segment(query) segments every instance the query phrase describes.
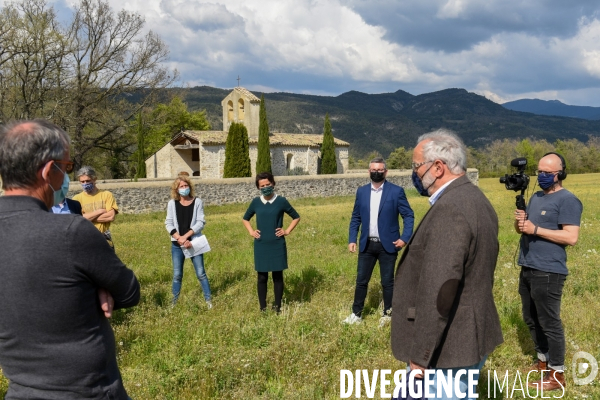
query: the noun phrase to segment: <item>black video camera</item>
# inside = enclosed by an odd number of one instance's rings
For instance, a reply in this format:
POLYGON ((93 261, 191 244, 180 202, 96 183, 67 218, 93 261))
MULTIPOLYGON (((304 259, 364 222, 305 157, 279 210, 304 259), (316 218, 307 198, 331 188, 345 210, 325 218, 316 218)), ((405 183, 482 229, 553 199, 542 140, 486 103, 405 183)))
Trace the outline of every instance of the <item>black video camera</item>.
POLYGON ((524 210, 526 207, 524 197, 524 193, 528 186, 530 178, 527 174, 524 173, 527 163, 526 158, 516 158, 511 161, 511 166, 518 168, 517 172, 511 175, 506 174, 504 177, 500 177, 500 183, 505 184, 506 190, 521 191, 521 194, 516 196, 516 203, 517 209, 524 210))
POLYGON ((517 172, 511 175, 506 174, 504 177, 500 177, 500 183, 504 183, 507 190, 520 191, 518 190, 525 191, 527 188, 529 183, 530 177, 524 173, 527 163, 526 158, 516 158, 511 161, 511 166, 519 168, 517 172))

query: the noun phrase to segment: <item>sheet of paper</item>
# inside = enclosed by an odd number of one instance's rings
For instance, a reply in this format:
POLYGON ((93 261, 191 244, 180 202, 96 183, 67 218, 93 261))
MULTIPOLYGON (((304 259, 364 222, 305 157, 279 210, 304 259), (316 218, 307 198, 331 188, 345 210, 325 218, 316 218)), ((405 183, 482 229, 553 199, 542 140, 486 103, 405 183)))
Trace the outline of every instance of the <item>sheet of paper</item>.
POLYGON ((181 248, 185 257, 186 258, 190 258, 200 254, 206 253, 206 252, 210 251, 210 247, 207 240, 205 235, 201 235, 199 236, 193 236, 191 240, 192 247, 186 248, 182 246, 181 248))

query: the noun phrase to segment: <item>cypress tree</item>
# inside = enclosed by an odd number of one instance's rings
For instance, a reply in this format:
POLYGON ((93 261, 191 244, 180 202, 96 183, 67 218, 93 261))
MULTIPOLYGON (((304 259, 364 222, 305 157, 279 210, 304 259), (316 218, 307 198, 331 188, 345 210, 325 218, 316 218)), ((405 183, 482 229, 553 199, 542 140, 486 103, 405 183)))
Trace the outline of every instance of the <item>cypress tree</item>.
POLYGON ((337 174, 337 165, 335 151, 334 140, 332 132, 328 114, 326 114, 325 118, 323 139, 321 147, 321 174, 337 174))
POLYGON ((230 125, 227 138, 225 150, 225 157, 223 177, 228 178, 236 177, 235 170, 235 165, 237 161, 237 152, 238 146, 236 146, 236 140, 238 129, 238 124, 233 121, 230 125))
POLYGON ((137 140, 138 144, 137 155, 138 158, 137 163, 136 175, 135 176, 136 180, 139 178, 146 178, 147 170, 146 172, 145 155, 145 134, 146 134, 143 123, 142 113, 140 112, 137 118, 137 140))
POLYGON ((251 177, 251 169, 249 153, 249 143, 247 129, 243 124, 234 122, 231 125, 229 130, 226 144, 224 169, 223 178, 246 177, 251 177))
POLYGON ((259 133, 257 151, 258 151, 256 163, 256 173, 267 172, 271 173, 271 160, 270 153, 269 130, 264 99, 264 93, 261 97, 259 116, 259 133))
POLYGON ((249 140, 247 128, 243 124, 239 124, 240 126, 240 139, 241 143, 240 166, 240 177, 252 177, 251 167, 251 163, 249 153, 249 140))

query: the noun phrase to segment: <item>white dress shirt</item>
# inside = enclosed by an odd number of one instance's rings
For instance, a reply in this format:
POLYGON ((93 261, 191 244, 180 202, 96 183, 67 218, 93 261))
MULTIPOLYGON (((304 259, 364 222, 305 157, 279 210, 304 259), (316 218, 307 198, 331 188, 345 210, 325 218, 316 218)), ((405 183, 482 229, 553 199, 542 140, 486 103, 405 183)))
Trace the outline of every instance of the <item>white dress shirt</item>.
POLYGON ((382 196, 383 188, 384 184, 382 184, 379 188, 375 188, 371 183, 370 206, 370 216, 369 233, 369 237, 379 238, 378 225, 378 217, 380 204, 382 196))
POLYGON ((448 185, 456 179, 458 178, 456 178, 446 183, 442 186, 435 192, 429 198, 430 207, 431 206, 435 205, 434 204, 441 195, 448 185))

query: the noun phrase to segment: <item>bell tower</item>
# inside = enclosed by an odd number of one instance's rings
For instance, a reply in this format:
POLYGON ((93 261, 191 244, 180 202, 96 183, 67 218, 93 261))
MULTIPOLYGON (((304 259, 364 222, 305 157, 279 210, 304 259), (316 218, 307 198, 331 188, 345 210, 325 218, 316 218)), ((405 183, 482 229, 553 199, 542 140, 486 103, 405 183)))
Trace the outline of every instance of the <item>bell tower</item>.
POLYGON ((222 102, 223 116, 223 131, 228 131, 232 122, 243 123, 247 128, 249 137, 258 136, 259 117, 260 103, 260 99, 243 87, 238 86, 234 88, 230 94, 225 97, 222 102))

